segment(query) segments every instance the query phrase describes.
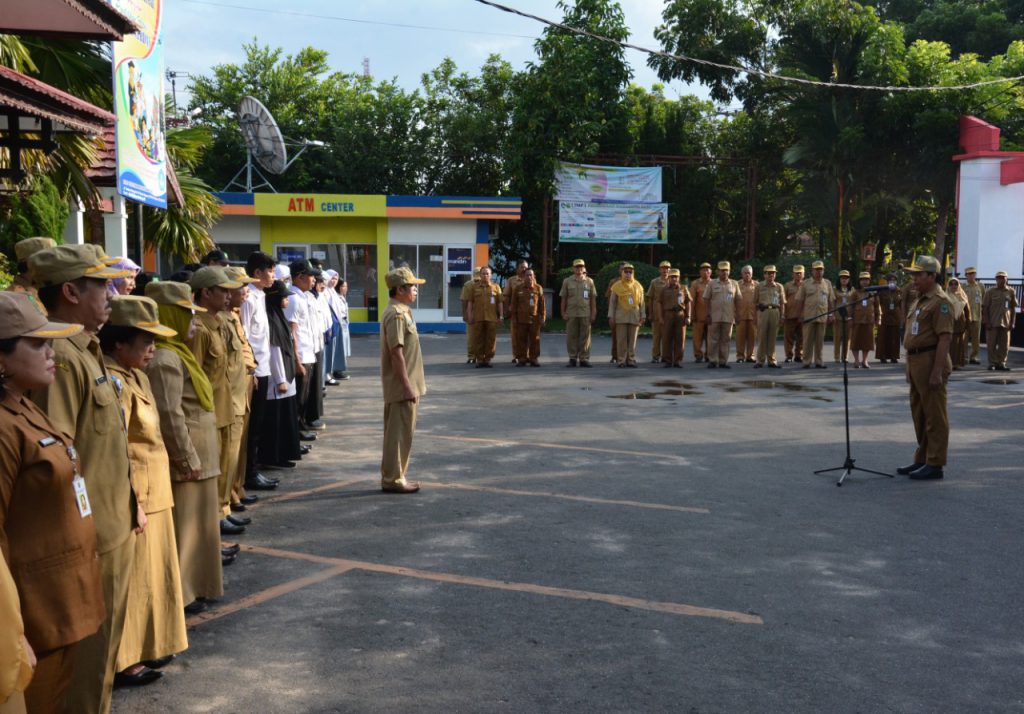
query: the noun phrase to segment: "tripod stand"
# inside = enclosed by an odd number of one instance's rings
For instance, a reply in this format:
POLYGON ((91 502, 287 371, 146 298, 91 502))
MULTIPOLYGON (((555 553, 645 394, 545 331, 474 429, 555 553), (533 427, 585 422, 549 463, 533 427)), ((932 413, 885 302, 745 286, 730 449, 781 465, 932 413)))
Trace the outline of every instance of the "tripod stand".
MULTIPOLYGON (((852 456, 850 438, 850 433, 848 375, 848 359, 842 359, 843 373, 843 393, 844 399, 846 455, 843 465, 814 471, 814 474, 819 474, 839 471, 843 472, 836 483, 836 487, 841 487, 845 478, 855 471, 859 471, 894 478, 891 474, 855 466, 855 460, 852 456)), ((845 304, 811 318, 803 320, 804 325, 822 317, 837 313, 842 319, 846 319, 848 308, 845 304)), ((873 300, 877 295, 872 295, 873 300)))

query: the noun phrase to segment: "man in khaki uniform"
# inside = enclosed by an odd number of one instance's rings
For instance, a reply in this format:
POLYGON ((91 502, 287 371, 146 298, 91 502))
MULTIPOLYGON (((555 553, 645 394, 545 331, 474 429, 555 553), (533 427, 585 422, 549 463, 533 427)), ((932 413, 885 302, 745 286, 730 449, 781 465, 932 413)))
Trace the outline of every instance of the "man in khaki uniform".
POLYGON ((969 266, 964 273, 968 281, 961 287, 968 296, 971 318, 968 324, 968 332, 970 344, 969 355, 969 364, 980 364, 980 340, 982 325, 981 317, 983 300, 986 289, 984 285, 977 281, 977 269, 969 266))
POLYGON ((110 315, 107 280, 130 275, 130 271, 108 269, 90 245, 64 245, 40 251, 28 257, 28 266, 41 300, 52 320, 85 325, 85 331, 71 338, 54 341, 56 370, 54 384, 31 395, 58 429, 73 435, 80 458, 97 533, 97 547, 107 616, 98 632, 82 641, 76 648, 74 672, 67 700, 68 712, 109 712, 117 652, 123 629, 134 548, 133 529, 145 523, 131 486, 127 438, 118 393, 106 369, 96 334, 110 315))
POLYGON ((914 480, 941 479, 947 458, 949 427, 947 408, 947 381, 952 369, 949 351, 953 327, 953 313, 951 303, 937 281, 941 268, 940 262, 932 256, 919 256, 914 265, 906 269, 912 273, 918 296, 911 305, 908 313, 904 344, 907 351, 907 380, 910 387, 910 404, 917 442, 914 463, 896 470, 914 480))
POLYGON ((34 295, 38 292, 32 282, 28 267, 28 258, 35 253, 44 250, 57 246, 55 239, 47 237, 31 237, 17 242, 14 246, 18 272, 7 289, 12 292, 27 292, 34 295))
POLYGON ((651 321, 652 340, 651 363, 657 363, 662 361, 662 344, 661 321, 655 318, 662 289, 668 285, 668 274, 672 264, 668 260, 659 262, 659 276, 652 280, 645 296, 648 313, 648 317, 651 321))
MULTIPOLYGON (((248 468, 247 464, 249 425, 253 391, 257 383, 255 375, 258 363, 241 322, 240 309, 248 298, 249 285, 258 282, 239 267, 229 267, 224 269, 231 280, 241 283, 241 287, 232 290, 229 300, 229 310, 225 311, 225 342, 229 347, 229 354, 240 347, 241 353, 241 366, 233 357, 230 378, 233 409, 236 420, 241 422, 241 433, 239 451, 235 466, 235 471, 227 481, 228 492, 222 494, 222 502, 226 496, 230 511, 245 509, 240 500, 245 496, 244 484, 248 468)), ((235 520, 247 520, 236 516, 235 520)))
POLYGON ((383 452, 381 468, 382 491, 393 493, 413 493, 419 490, 419 482, 408 482, 406 477, 417 416, 419 399, 427 393, 418 336, 410 305, 417 301, 418 287, 426 281, 416 278, 408 268, 400 268, 388 273, 385 277, 390 299, 381 319, 381 373, 384 403, 384 423, 383 452))
POLYGON ((660 328, 662 342, 661 351, 661 360, 666 368, 682 368, 682 362, 684 358, 686 326, 690 323, 690 312, 692 304, 688 288, 680 285, 680 270, 670 269, 667 274, 668 281, 655 298, 655 302, 652 312, 660 328))
POLYGON ((196 314, 197 322, 194 337, 185 341, 209 379, 213 388, 215 413, 217 422, 220 457, 218 485, 222 518, 220 524, 222 534, 236 534, 244 532, 244 525, 231 521, 230 506, 230 486, 235 473, 241 441, 242 420, 236 419, 232 388, 232 378, 244 373, 244 360, 240 345, 232 337, 233 330, 225 321, 225 314, 229 309, 231 290, 241 287, 241 283, 231 280, 222 267, 206 266, 197 270, 189 282, 195 302, 207 311, 196 314))
POLYGON ((784 287, 776 282, 776 267, 772 265, 767 265, 764 270, 765 280, 757 285, 753 298, 755 308, 758 312, 758 340, 757 357, 755 368, 762 368, 767 361, 768 368, 779 368, 776 359, 776 345, 781 314, 786 306, 786 295, 784 287))
POLYGON ((689 285, 692 305, 692 340, 695 362, 699 363, 705 360, 707 356, 705 345, 708 324, 706 320, 707 310, 704 298, 704 293, 711 280, 711 264, 705 262, 700 265, 700 277, 689 285))
MULTIPOLYGON (((525 271, 529 268, 529 262, 521 258, 516 265, 516 273, 510 277, 502 291, 502 296, 504 312, 504 316, 511 316, 512 321, 515 321, 510 309, 512 296, 517 288, 523 283, 525 271)), ((513 355, 517 354, 518 341, 514 329, 510 329, 513 355)), ((516 364, 517 360, 514 356, 512 362, 516 364)))
POLYGON ((719 261, 718 266, 718 278, 707 285, 703 295, 708 326, 708 368, 730 368, 728 359, 733 327, 742 302, 738 283, 729 277, 731 266, 728 261, 719 261))
POLYGON ((513 331, 518 332, 516 362, 521 368, 527 364, 534 367, 539 367, 539 357, 541 345, 541 330, 546 318, 546 303, 542 288, 537 284, 534 271, 528 268, 523 275, 522 281, 517 287, 510 300, 510 306, 513 331))
POLYGON ((739 281, 740 297, 737 314, 736 335, 736 346, 737 362, 754 362, 754 352, 756 344, 757 328, 757 304, 754 295, 759 284, 753 280, 753 267, 748 265, 741 268, 741 281, 739 281))
POLYGON ((798 294, 804 280, 805 268, 801 265, 794 265, 792 272, 792 280, 784 284, 786 301, 784 313, 784 346, 786 363, 794 362, 801 363, 803 354, 803 329, 801 315, 801 307, 798 301, 798 294))
POLYGON ((609 324, 616 333, 617 363, 619 368, 636 368, 636 342, 639 329, 644 320, 644 291, 642 285, 634 277, 635 270, 632 264, 626 263, 621 269, 621 278, 613 284, 609 301, 609 324))
POLYGON ((891 272, 885 275, 890 288, 879 293, 877 298, 881 311, 881 322, 876 340, 876 357, 883 364, 890 360, 894 363, 898 362, 900 353, 899 334, 902 316, 905 312, 902 303, 902 292, 896 288, 896 274, 891 272))
POLYGON ((566 323, 566 342, 569 359, 568 367, 575 367, 578 363, 580 367, 590 368, 591 334, 592 324, 596 318, 597 308, 595 286, 593 280, 586 275, 585 261, 576 258, 573 262, 573 276, 565 279, 560 289, 561 307, 561 314, 566 323))
POLYGON ((473 352, 477 368, 492 368, 491 362, 496 354, 496 342, 497 326, 504 318, 504 305, 501 287, 491 282, 491 269, 483 265, 480 270, 480 282, 474 287, 471 300, 468 306, 468 324, 474 328, 474 339, 473 352))
POLYGON ((1008 371, 1007 361, 1011 334, 1015 326, 1018 302, 1014 291, 1007 286, 1007 273, 999 270, 996 274, 996 286, 985 291, 982 304, 981 319, 985 328, 989 370, 1008 371))
POLYGON ((824 278, 824 263, 819 260, 812 263, 812 280, 802 282, 796 298, 799 302, 802 319, 805 354, 809 359, 804 363, 804 368, 809 368, 812 362, 818 369, 824 369, 823 352, 824 338, 827 324, 833 322, 833 316, 824 314, 835 307, 835 295, 831 282, 824 278))
POLYGON ((473 339, 474 332, 468 320, 468 307, 472 297, 472 292, 475 286, 479 284, 480 267, 474 267, 472 274, 472 279, 463 284, 460 295, 463 322, 467 324, 466 342, 467 348, 467 359, 466 364, 471 364, 475 362, 475 357, 473 351, 473 339))

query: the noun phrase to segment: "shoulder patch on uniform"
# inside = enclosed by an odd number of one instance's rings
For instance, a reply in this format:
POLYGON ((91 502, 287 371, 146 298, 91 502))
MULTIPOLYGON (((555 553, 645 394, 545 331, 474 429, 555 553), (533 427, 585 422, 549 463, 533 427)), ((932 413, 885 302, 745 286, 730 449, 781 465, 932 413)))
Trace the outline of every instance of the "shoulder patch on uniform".
POLYGON ((950 313, 950 309, 948 304, 947 303, 943 303, 940 307, 940 312, 943 314, 948 314, 950 313))

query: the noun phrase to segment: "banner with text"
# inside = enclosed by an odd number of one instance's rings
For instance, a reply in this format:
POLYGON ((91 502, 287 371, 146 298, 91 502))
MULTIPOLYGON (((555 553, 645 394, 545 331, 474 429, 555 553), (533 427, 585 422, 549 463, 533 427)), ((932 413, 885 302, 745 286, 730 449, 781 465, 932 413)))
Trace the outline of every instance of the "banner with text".
POLYGON ((162 36, 162 0, 112 0, 111 4, 119 11, 133 20, 140 28, 137 33, 125 36, 123 41, 113 43, 114 90, 114 106, 116 118, 117 189, 119 194, 130 200, 147 205, 167 209, 167 178, 165 160, 164 54, 162 36))
POLYGON ((617 204, 568 201, 562 201, 559 205, 559 241, 569 243, 618 243, 641 244, 667 244, 667 203, 635 204, 617 204))
POLYGON ((555 198, 560 201, 606 201, 636 203, 655 203, 662 200, 662 167, 613 167, 566 163, 561 163, 556 173, 557 192, 555 198))

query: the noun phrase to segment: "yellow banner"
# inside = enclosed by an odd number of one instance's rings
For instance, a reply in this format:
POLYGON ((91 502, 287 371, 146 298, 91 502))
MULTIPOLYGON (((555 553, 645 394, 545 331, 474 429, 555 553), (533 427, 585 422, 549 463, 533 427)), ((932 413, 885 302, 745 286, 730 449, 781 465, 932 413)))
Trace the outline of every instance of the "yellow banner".
POLYGON ((256 215, 334 218, 357 217, 386 217, 386 197, 382 195, 299 194, 271 194, 257 193, 254 197, 254 209, 256 215))

